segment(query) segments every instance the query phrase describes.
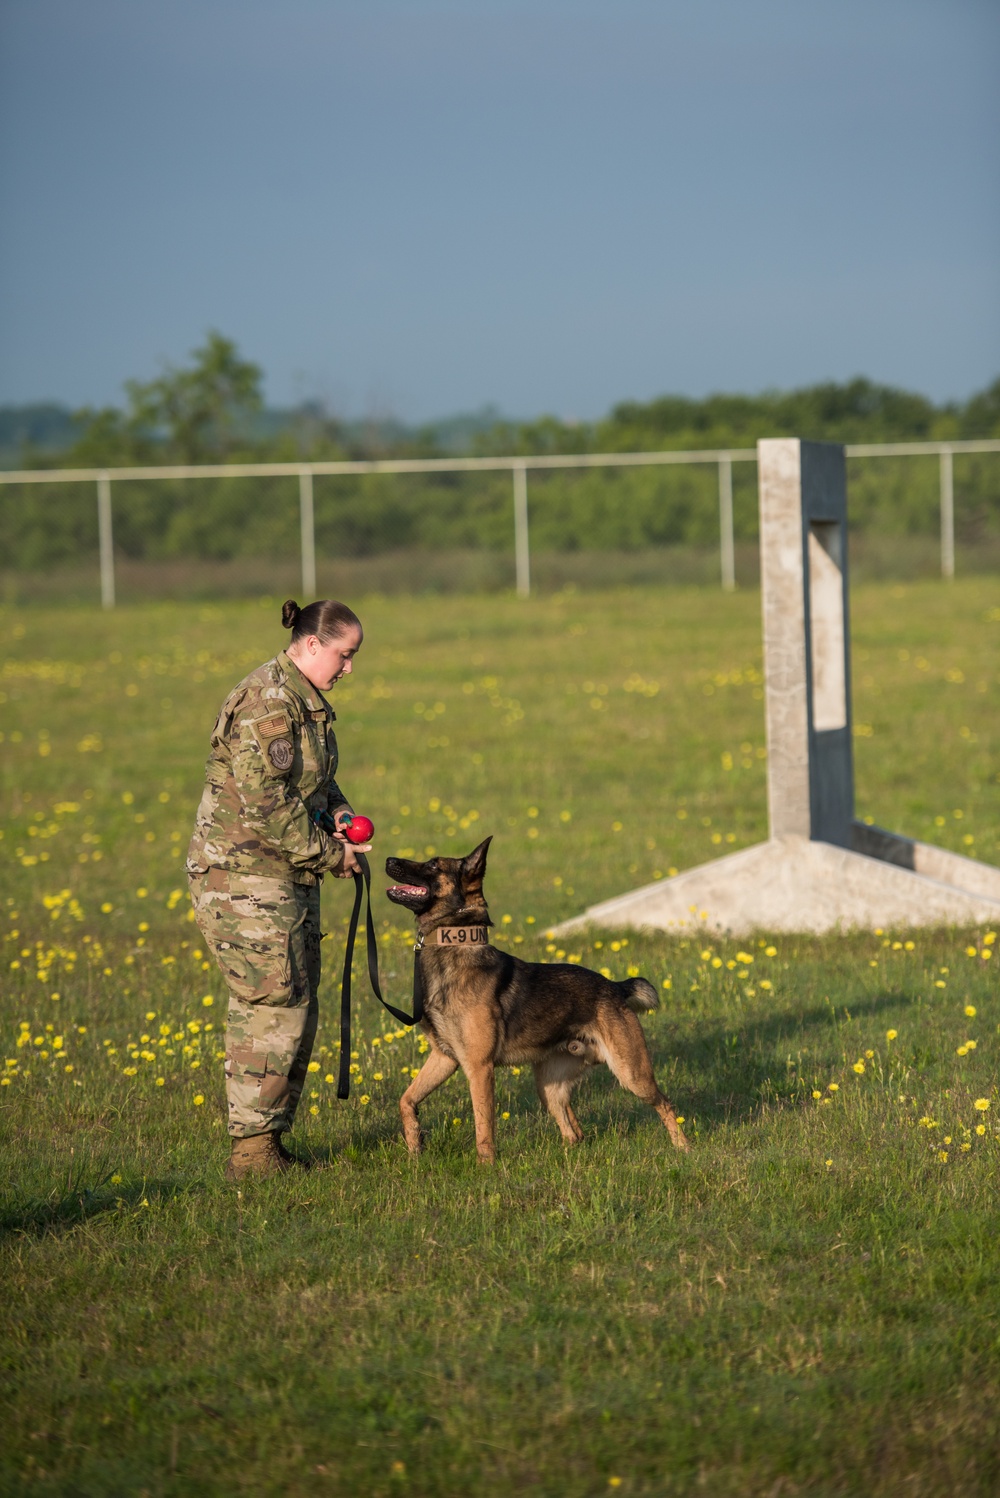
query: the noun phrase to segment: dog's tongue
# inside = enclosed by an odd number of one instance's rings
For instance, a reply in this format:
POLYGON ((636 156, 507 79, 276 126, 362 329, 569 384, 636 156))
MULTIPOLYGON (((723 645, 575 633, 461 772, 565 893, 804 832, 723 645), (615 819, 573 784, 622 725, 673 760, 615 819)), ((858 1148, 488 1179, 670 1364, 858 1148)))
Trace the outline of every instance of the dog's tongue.
POLYGON ((391 887, 389 893, 394 894, 406 894, 416 896, 424 896, 427 892, 426 887, 406 884, 398 884, 391 887))

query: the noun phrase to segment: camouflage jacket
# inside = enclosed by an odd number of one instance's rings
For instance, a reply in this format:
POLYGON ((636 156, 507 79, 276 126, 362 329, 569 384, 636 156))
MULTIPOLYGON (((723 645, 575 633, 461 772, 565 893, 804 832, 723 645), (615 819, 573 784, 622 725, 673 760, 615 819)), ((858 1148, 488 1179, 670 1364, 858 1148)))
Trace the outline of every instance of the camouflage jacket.
POLYGON ((213 730, 204 789, 188 851, 187 872, 197 874, 213 867, 316 885, 321 873, 338 868, 343 859, 343 845, 314 824, 315 811, 350 809, 334 779, 339 756, 332 724, 335 716, 324 698, 283 651, 248 675, 227 697, 213 730))

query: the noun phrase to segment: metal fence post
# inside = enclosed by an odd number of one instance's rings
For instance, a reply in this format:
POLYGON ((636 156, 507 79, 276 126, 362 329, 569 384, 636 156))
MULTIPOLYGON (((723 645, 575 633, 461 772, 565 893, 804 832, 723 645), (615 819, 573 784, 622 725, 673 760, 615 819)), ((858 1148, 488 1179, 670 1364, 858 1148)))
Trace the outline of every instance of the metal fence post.
POLYGON ((527 499, 527 469, 525 463, 516 463, 513 468, 513 484, 515 539, 516 587, 518 596, 525 597, 530 596, 530 560, 527 499))
POLYGON ((724 591, 734 591, 736 584, 735 575, 733 505, 732 490, 732 459, 727 455, 718 460, 721 583, 724 591))
POLYGON ((305 603, 315 600, 317 586, 316 577, 315 538, 313 492, 313 475, 311 470, 304 468, 299 473, 302 587, 305 603))
POLYGON ((940 453, 940 512, 941 534, 941 574, 944 579, 954 578, 955 566, 954 505, 953 469, 953 451, 949 448, 941 448, 940 453))
POLYGON ((99 473, 97 483, 99 546, 102 607, 108 609, 115 607, 115 583, 111 499, 111 483, 109 474, 106 470, 99 473))

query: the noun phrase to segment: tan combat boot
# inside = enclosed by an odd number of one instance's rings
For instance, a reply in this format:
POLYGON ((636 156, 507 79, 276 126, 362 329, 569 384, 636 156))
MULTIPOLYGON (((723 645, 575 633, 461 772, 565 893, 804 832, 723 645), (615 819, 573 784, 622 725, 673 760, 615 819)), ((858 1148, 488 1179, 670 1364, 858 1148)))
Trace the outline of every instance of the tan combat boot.
POLYGON ((225 1167, 225 1179, 234 1181, 249 1177, 263 1178, 283 1173, 291 1167, 289 1161, 280 1151, 278 1135, 272 1130, 262 1134, 240 1138, 233 1138, 231 1156, 225 1167))

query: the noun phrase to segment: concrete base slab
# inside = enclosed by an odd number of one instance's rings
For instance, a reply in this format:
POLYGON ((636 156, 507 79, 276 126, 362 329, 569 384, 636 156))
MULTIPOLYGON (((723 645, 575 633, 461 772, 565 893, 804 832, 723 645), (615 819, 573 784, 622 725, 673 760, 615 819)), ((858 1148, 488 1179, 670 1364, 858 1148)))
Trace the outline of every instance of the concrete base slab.
MULTIPOLYGON (((741 937, 756 931, 822 933, 834 930, 985 924, 1000 924, 1000 870, 920 844, 908 843, 917 868, 797 835, 785 835, 590 907, 580 916, 553 928, 553 934, 563 935, 590 925, 683 931, 707 931, 741 937), (916 870, 931 865, 936 876, 916 870)), ((879 829, 865 829, 872 847, 879 829)))

